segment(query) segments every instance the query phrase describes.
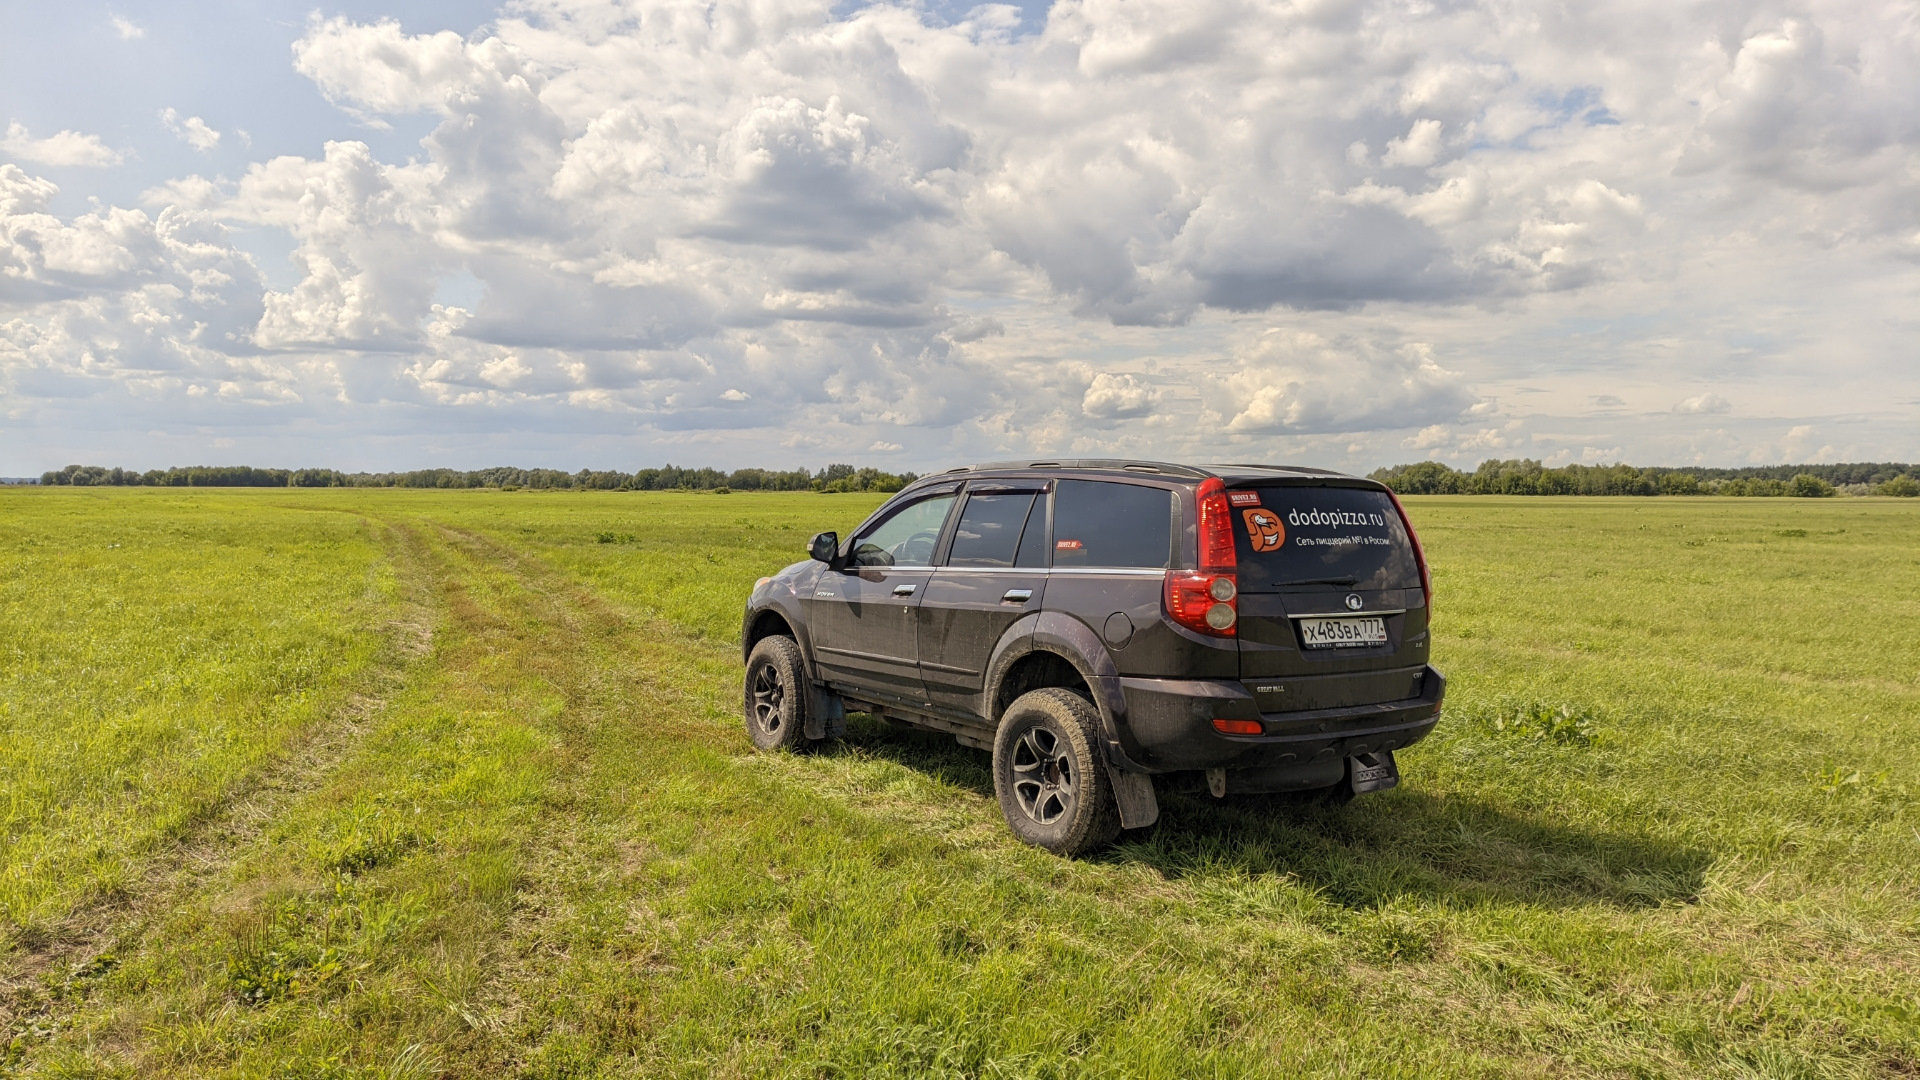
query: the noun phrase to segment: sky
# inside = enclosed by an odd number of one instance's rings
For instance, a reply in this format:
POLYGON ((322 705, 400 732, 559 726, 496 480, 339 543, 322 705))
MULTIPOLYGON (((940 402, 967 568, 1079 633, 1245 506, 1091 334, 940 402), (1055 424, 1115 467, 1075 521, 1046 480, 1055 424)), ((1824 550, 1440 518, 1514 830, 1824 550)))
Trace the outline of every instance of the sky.
POLYGON ((1026 5, 828 0, 362 0, 316 7, 275 1, 0 3, 0 475, 31 475, 67 464, 406 468, 876 465, 896 470, 1058 455, 1304 464, 1357 471, 1413 460, 1711 465, 1920 460, 1920 8, 1909 2, 1321 0, 1034 0, 1026 5))

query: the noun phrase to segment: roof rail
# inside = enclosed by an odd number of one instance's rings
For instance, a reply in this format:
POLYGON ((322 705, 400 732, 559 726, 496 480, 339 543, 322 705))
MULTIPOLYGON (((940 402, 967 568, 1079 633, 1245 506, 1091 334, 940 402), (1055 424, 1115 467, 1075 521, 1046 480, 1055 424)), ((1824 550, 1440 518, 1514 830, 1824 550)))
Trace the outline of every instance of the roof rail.
POLYGON ((1305 466, 1281 465, 1262 463, 1214 463, 1202 468, 1235 468, 1258 469, 1280 472, 1285 472, 1341 476, 1349 475, 1337 471, 1305 466))
POLYGON ((1213 475, 1203 469, 1180 464, 1134 459, 1061 459, 1053 459, 1006 461, 975 464, 962 471, 1004 470, 1046 468, 1051 469, 1097 471, 1126 471, 1187 478, 1202 478, 1213 475))

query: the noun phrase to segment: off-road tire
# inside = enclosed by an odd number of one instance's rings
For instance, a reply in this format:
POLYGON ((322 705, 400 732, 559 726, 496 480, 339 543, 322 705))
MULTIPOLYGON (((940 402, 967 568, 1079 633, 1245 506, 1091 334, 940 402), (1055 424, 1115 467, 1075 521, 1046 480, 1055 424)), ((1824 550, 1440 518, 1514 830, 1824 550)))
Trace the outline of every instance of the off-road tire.
POLYGON ((756 644, 748 659, 744 684, 743 706, 745 726, 750 739, 758 751, 801 750, 812 744, 805 732, 811 695, 800 649, 793 637, 769 636, 756 644))
POLYGON ((1111 842, 1120 832, 1119 816, 1101 748, 1099 716, 1093 705, 1081 696, 1057 687, 1032 691, 1015 700, 1003 716, 994 741, 993 772, 997 800, 1015 837, 1061 856, 1075 857, 1111 842))

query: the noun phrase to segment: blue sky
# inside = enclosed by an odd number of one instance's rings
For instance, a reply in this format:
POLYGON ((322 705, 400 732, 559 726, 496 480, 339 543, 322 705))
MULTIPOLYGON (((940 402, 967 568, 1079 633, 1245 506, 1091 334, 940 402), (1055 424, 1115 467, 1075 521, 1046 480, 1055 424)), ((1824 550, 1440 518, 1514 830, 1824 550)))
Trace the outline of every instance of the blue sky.
POLYGON ((847 459, 912 469, 1031 453, 1283 460, 1354 469, 1422 458, 1725 464, 1920 458, 1920 21, 1908 5, 1596 4, 1579 9, 1207 0, 1065 0, 1055 5, 599 2, 270 4, 0 4, 0 474, 28 475, 74 461, 147 467, 204 462, 385 468, 502 463, 630 468, 663 462, 793 466, 847 459))

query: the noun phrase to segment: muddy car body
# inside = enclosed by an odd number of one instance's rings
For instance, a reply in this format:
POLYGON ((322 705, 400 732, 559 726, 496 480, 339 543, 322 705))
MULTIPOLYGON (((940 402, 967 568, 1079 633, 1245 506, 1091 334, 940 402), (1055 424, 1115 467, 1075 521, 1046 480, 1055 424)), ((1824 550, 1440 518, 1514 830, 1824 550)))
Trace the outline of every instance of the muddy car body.
POLYGON ((1393 494, 1377 482, 1316 469, 1117 461, 1059 461, 972 466, 922 478, 890 499, 845 540, 827 532, 815 538, 810 557, 757 584, 745 610, 746 724, 757 745, 797 747, 836 735, 847 711, 868 712, 945 733, 995 754, 996 789, 1016 835, 1059 852, 1082 851, 1158 817, 1154 779, 1205 787, 1216 795, 1314 790, 1338 800, 1398 782, 1393 753, 1425 737, 1439 718, 1445 680, 1428 664, 1430 579, 1414 532, 1393 494))

